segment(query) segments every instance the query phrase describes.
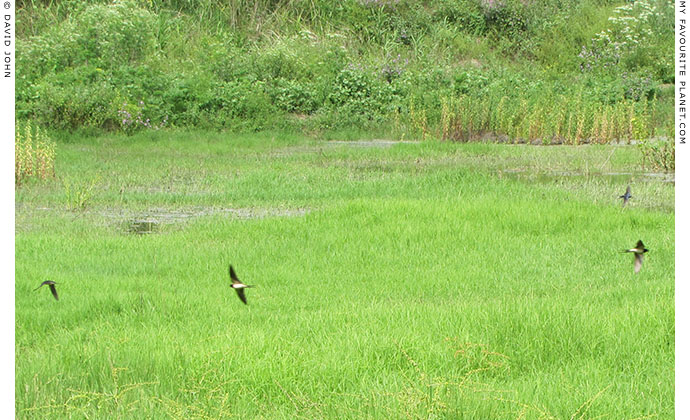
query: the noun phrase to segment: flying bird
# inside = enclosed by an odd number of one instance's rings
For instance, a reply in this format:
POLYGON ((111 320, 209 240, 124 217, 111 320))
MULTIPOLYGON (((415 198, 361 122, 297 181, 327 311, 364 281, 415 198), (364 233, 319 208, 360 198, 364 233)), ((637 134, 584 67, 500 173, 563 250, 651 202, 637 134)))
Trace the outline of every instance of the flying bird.
POLYGON ((232 283, 231 287, 237 292, 238 296, 243 303, 247 304, 246 298, 244 293, 244 289, 247 288, 254 287, 254 286, 243 284, 238 278, 231 264, 229 267, 229 272, 232 283))
POLYGON ((644 253, 650 251, 644 247, 643 241, 639 240, 634 248, 629 249, 622 252, 630 252, 634 253, 634 268, 635 274, 639 272, 642 266, 643 258, 644 253))
POLYGON ((56 300, 59 300, 57 291, 56 290, 55 284, 57 284, 56 282, 49 280, 45 280, 47 281, 42 282, 40 286, 33 291, 35 291, 39 289, 44 285, 48 285, 52 294, 56 300))
POLYGON ((618 197, 623 199, 623 206, 625 206, 630 198, 632 198, 630 185, 629 187, 628 185, 625 194, 618 197))

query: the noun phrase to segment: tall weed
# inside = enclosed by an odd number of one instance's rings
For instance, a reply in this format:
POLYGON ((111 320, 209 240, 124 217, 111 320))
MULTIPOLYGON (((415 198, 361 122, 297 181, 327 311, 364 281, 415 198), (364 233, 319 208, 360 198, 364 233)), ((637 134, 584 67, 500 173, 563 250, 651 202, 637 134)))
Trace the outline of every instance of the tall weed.
POLYGON ((643 155, 643 167, 648 166, 655 170, 671 171, 675 171, 675 143, 673 138, 668 138, 664 139, 647 139, 643 140, 638 144, 643 155))
MULTIPOLYGON (((506 96, 478 98, 467 95, 453 98, 444 98, 441 115, 437 131, 438 137, 445 140, 468 141, 481 138, 488 134, 495 138, 508 137, 517 142, 525 142, 551 144, 609 143, 643 139, 653 135, 655 128, 650 122, 650 110, 642 103, 622 102, 611 105, 586 102, 563 95, 545 99, 510 98, 506 96)), ((416 116, 411 112, 410 118, 413 122, 416 116)))
POLYGON ((26 122, 17 122, 15 129, 15 185, 20 186, 28 180, 32 178, 43 180, 55 177, 55 168, 54 163, 56 152, 56 146, 54 141, 47 135, 46 131, 28 121, 26 122))

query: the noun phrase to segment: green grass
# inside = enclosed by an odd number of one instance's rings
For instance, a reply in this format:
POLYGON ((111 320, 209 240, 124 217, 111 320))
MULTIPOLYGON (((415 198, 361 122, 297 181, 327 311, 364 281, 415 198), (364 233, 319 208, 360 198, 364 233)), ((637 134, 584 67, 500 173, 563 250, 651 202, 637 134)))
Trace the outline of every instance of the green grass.
POLYGON ((640 171, 640 150, 633 146, 567 146, 547 147, 427 142, 368 147, 272 133, 248 136, 192 132, 158 132, 133 136, 111 136, 58 142, 55 181, 27 183, 16 191, 16 417, 24 419, 68 418, 179 419, 235 418, 423 419, 672 419, 674 414, 674 187, 640 171), (127 234, 127 221, 153 212, 161 219, 160 230, 150 235, 127 234), (249 305, 244 306, 228 286, 227 264, 232 262, 241 280, 257 287, 247 291, 249 305), (67 179, 84 188, 94 184, 82 209, 72 211, 62 181, 67 179), (632 257, 619 252, 640 239, 650 248, 641 273, 634 276, 632 257), (46 290, 32 291, 45 279, 58 281, 59 303, 46 290), (634 197, 625 210, 616 198, 630 182, 634 197), (243 209, 266 217, 237 217, 227 209, 243 209), (208 213, 197 217, 162 217, 164 213, 208 213))

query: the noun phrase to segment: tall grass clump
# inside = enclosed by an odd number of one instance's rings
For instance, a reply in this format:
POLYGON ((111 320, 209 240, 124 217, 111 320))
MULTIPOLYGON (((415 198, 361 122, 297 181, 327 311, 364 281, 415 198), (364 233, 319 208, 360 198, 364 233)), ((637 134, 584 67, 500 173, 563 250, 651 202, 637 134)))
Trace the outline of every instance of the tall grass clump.
POLYGON ((28 180, 32 178, 44 180, 55 176, 55 171, 54 164, 56 149, 55 142, 47 135, 46 131, 35 125, 28 122, 17 122, 15 129, 15 185, 20 186, 28 180))
POLYGON ((99 178, 96 178, 89 180, 64 178, 63 177, 62 182, 66 204, 68 209, 72 211, 84 211, 92 201, 94 193, 94 187, 99 183, 99 178))
POLYGON ((627 142, 644 139, 655 134, 655 127, 651 123, 653 111, 643 102, 624 101, 611 104, 602 104, 562 95, 546 99, 533 99, 511 98, 506 96, 478 98, 471 96, 462 96, 451 98, 444 98, 438 131, 439 137, 444 140, 461 141, 469 141, 491 135, 494 139, 507 138, 517 143, 536 142, 547 144, 566 144, 627 142))

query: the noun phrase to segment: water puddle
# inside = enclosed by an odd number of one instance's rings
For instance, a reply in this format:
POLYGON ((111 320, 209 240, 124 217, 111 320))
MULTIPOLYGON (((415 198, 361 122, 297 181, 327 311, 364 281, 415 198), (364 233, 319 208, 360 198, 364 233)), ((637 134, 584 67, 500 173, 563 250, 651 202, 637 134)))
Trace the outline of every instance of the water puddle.
POLYGON ((350 141, 332 140, 327 142, 327 144, 332 145, 345 145, 355 147, 376 148, 374 147, 383 148, 387 148, 397 144, 416 144, 421 143, 417 141, 395 140, 373 139, 375 140, 360 140, 350 141))
POLYGON ((277 149, 271 152, 271 156, 289 156, 301 153, 323 153, 326 149, 342 146, 347 146, 355 148, 389 148, 397 144, 419 144, 419 141, 399 140, 393 140, 375 139, 373 140, 329 140, 320 142, 318 146, 294 146, 277 149))
POLYGON ((526 179, 544 182, 548 182, 562 178, 576 179, 580 178, 585 179, 596 178, 607 179, 615 183, 623 183, 628 182, 633 179, 669 183, 675 183, 675 173, 656 172, 592 172, 588 173, 576 171, 562 171, 536 172, 532 170, 524 169, 509 169, 497 171, 500 178, 504 175, 515 178, 526 179))
POLYGON ((122 208, 113 208, 88 209, 80 212, 74 212, 62 207, 33 207, 23 205, 15 207, 16 220, 15 227, 17 231, 26 231, 32 213, 39 212, 44 214, 50 213, 66 217, 70 219, 85 218, 91 221, 94 225, 111 226, 117 230, 136 235, 147 235, 161 232, 168 226, 194 220, 202 217, 219 215, 223 217, 246 220, 273 217, 298 217, 306 215, 312 209, 302 208, 232 208, 210 207, 189 207, 173 209, 169 208, 153 208, 141 211, 122 208))
POLYGON ((111 209, 98 211, 99 215, 108 219, 119 221, 126 220, 127 232, 137 234, 148 234, 158 232, 166 225, 180 223, 207 216, 220 215, 236 219, 256 219, 268 217, 297 217, 306 215, 309 211, 304 208, 289 209, 281 208, 229 208, 207 207, 193 207, 195 208, 174 209, 156 208, 137 213, 111 209))
POLYGON ((158 230, 159 226, 158 222, 154 220, 132 220, 128 222, 129 227, 128 232, 136 234, 148 234, 153 233, 158 230))

